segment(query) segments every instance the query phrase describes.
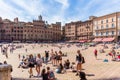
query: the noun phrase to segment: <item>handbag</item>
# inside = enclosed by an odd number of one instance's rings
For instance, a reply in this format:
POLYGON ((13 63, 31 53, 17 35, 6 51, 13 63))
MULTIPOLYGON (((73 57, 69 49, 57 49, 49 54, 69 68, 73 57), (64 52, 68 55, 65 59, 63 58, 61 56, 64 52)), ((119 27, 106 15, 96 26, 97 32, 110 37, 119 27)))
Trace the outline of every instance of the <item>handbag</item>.
POLYGON ((83 56, 82 59, 82 63, 85 63, 85 60, 83 56))

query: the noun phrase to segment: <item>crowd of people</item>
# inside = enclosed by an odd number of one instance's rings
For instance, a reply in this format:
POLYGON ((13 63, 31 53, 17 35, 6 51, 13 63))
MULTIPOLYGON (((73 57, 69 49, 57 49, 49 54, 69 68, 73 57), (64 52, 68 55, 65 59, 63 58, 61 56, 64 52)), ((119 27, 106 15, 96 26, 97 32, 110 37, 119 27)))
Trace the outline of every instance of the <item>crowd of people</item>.
POLYGON ((37 73, 36 77, 37 76, 38 77, 42 77, 43 79, 44 80, 55 80, 55 77, 54 72, 58 73, 58 74, 62 73, 63 75, 67 70, 71 70, 73 72, 77 72, 76 76, 77 74, 78 76, 82 69, 82 64, 85 63, 84 57, 82 55, 79 49, 77 52, 76 57, 76 63, 73 62, 73 63, 68 60, 70 59, 67 59, 63 61, 63 55, 62 51, 58 51, 57 53, 57 51, 53 51, 53 49, 50 50, 52 51, 45 51, 44 54, 45 54, 43 58, 40 54, 34 55, 32 54, 24 56, 23 54, 23 56, 19 54, 18 56, 19 60, 21 60, 18 67, 19 68, 29 69, 29 78, 33 77, 35 76, 33 72, 33 69, 34 67, 37 73), (48 66, 47 65, 48 63, 51 63, 51 66, 55 67, 55 70, 54 71, 50 71, 50 67, 47 67, 47 70, 46 70, 44 65, 48 66), (50 77, 48 73, 48 71, 52 72, 54 78, 50 79, 49 79, 50 77), (77 66, 73 66, 76 64, 77 64, 77 66))
POLYGON ((1 49, 1 53, 4 55, 5 55, 6 58, 8 58, 8 52, 10 52, 12 54, 14 50, 24 47, 23 45, 19 45, 19 46, 11 44, 6 45, 4 46, 5 45, 0 45, 1 49))
MULTIPOLYGON (((29 73, 29 78, 36 77, 41 78, 41 76, 43 80, 56 80, 56 78, 55 73, 60 74, 62 73, 63 74, 67 72, 68 71, 75 72, 77 77, 77 75, 79 75, 81 79, 82 80, 87 80, 84 72, 82 72, 83 70, 83 66, 81 66, 85 63, 85 59, 81 52, 81 50, 77 50, 76 52, 76 56, 72 56, 76 59, 75 62, 71 62, 70 60, 66 58, 66 60, 64 60, 64 56, 65 54, 67 58, 67 54, 63 53, 61 49, 62 47, 58 46, 56 46, 60 48, 60 50, 57 51, 57 50, 52 49, 49 51, 50 50, 46 50, 44 51, 44 56, 41 56, 41 54, 43 54, 43 53, 33 54, 29 54, 25 55, 18 54, 18 58, 20 61, 19 65, 18 63, 18 68, 22 68, 30 70, 28 71, 29 73), (35 75, 33 70, 35 69, 37 73, 37 75, 35 75), (52 68, 55 68, 53 71, 52 68), (49 65, 47 64, 52 63, 49 65), (51 66, 53 67, 50 67, 51 66)), ((113 47, 110 52, 105 56, 108 56, 109 55, 113 61, 120 61, 120 56, 119 52, 116 52, 116 51, 113 47)), ((11 46, 7 46, 5 47, 1 47, 1 51, 6 57, 7 59, 8 57, 8 50, 10 50, 10 53, 14 53, 12 52, 17 48, 15 48, 11 46)), ((104 52, 104 48, 100 49, 99 51, 95 48, 93 52, 94 55, 96 60, 98 59, 99 53, 100 53, 104 52)), ((26 48, 25 47, 25 52, 28 53, 28 49, 26 48)), ((33 50, 35 47, 36 46, 32 46, 33 50)), ((67 45, 68 47, 68 48, 72 45, 67 45)), ((43 47, 43 45, 40 46, 43 47)), ((109 48, 108 45, 107 48, 109 48)))

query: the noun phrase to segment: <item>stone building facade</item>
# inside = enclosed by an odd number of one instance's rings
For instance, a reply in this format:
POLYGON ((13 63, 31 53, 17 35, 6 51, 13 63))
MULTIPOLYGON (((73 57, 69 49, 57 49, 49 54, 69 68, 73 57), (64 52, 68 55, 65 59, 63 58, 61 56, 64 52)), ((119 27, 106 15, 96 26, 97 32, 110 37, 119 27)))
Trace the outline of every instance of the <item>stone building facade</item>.
POLYGON ((2 18, 0 18, 0 41, 23 41, 21 42, 32 41, 38 42, 45 41, 60 41, 61 39, 61 22, 57 22, 54 24, 49 24, 46 22, 42 20, 42 16, 40 16, 39 15, 38 20, 33 20, 33 22, 20 22, 17 17, 16 19, 15 17, 14 21, 11 21, 7 19, 2 20, 2 18))
POLYGON ((85 41, 90 40, 90 42, 93 38, 93 21, 91 20, 86 20, 88 21, 81 22, 81 23, 77 25, 77 40, 87 40, 85 41))
POLYGON ((86 21, 81 21, 73 22, 65 24, 64 28, 65 30, 65 36, 66 40, 92 40, 93 38, 93 20, 91 19, 86 21))
POLYGON ((65 40, 76 40, 77 38, 77 25, 76 24, 80 22, 72 22, 70 23, 66 23, 64 27, 65 31, 64 29, 65 33, 65 40))
POLYGON ((90 17, 89 20, 83 21, 78 21, 65 24, 64 28, 65 30, 64 29, 65 33, 64 31, 65 35, 65 39, 68 40, 88 40, 93 41, 91 40, 97 39, 97 38, 102 40, 103 39, 110 39, 115 41, 119 41, 120 39, 120 12, 116 12, 114 13, 113 13, 97 17, 93 16, 90 17))
POLYGON ((111 39, 112 38, 116 41, 120 40, 120 12, 115 12, 117 13, 108 14, 103 16, 97 17, 93 20, 93 24, 94 22, 93 26, 93 30, 94 38, 100 38, 105 39, 103 38, 111 39))

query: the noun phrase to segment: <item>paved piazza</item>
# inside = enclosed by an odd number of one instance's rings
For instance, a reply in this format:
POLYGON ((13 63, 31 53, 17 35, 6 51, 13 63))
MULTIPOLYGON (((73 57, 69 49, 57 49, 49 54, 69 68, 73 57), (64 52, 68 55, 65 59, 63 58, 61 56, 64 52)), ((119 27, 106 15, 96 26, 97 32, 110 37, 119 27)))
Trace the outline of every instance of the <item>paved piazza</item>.
MULTIPOLYGON (((98 60, 95 59, 93 51, 95 50, 93 49, 97 49, 99 51, 100 48, 102 48, 102 44, 100 44, 95 47, 89 47, 88 49, 84 50, 82 49, 84 48, 77 47, 76 44, 71 44, 70 43, 71 47, 67 48, 68 43, 66 44, 62 44, 63 47, 62 47, 61 51, 64 53, 67 53, 68 55, 67 57, 63 57, 63 61, 67 59, 70 59, 70 62, 75 62, 76 53, 78 49, 81 50, 82 55, 85 57, 85 63, 83 65, 83 70, 84 68, 83 72, 85 72, 87 76, 86 76, 88 80, 120 80, 120 64, 119 62, 115 62, 111 61, 111 56, 106 56, 106 55, 110 50, 112 46, 110 43, 108 46, 110 48, 106 49, 105 48, 105 53, 99 53, 98 51, 98 60), (103 62, 104 59, 108 59, 108 62, 103 62)), ((59 51, 60 49, 57 47, 53 47, 51 46, 52 44, 22 44, 18 43, 20 44, 14 44, 18 46, 19 45, 24 45, 24 48, 20 48, 16 49, 13 53, 8 52, 9 57, 7 60, 4 55, 0 54, 0 62, 2 62, 6 60, 9 65, 10 63, 13 67, 12 77, 17 78, 23 78, 28 79, 29 75, 28 73, 28 69, 25 69, 17 68, 19 64, 18 54, 25 55, 33 54, 37 54, 40 53, 43 57, 45 53, 44 52, 45 50, 49 50, 49 52, 52 48, 55 51, 59 51), (27 52, 25 51, 26 47, 28 51, 27 52), (43 45, 43 47, 40 46, 43 45), (34 50, 33 48, 34 45, 34 50)), ((67 73, 61 74, 56 74, 55 72, 55 76, 56 76, 58 80, 79 80, 79 76, 75 76, 76 73, 73 73, 69 71, 65 72, 67 73)), ((46 66, 50 66, 52 70, 55 70, 55 67, 51 67, 53 66, 49 63, 48 65, 43 64, 43 66, 48 67, 46 66)), ((36 71, 34 68, 34 73, 32 74, 37 75, 36 72, 36 71)), ((60 42, 59 44, 56 43, 55 45, 61 46, 60 42)), ((119 51, 119 49, 115 49, 115 51, 119 51)), ((36 79, 36 80, 39 78, 33 78, 31 79, 36 79)), ((3 45, 6 46, 6 44, 3 45)))

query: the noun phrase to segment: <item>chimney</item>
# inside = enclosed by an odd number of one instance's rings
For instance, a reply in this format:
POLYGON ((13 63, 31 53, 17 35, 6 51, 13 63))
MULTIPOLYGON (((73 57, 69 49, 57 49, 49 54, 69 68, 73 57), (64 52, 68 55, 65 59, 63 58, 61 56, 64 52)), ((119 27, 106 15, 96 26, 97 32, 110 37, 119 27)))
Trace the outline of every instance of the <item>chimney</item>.
POLYGON ((90 15, 89 20, 92 20, 97 17, 95 16, 91 16, 90 15))
POLYGON ((14 22, 17 23, 18 23, 18 17, 16 17, 15 19, 14 17, 14 22))

